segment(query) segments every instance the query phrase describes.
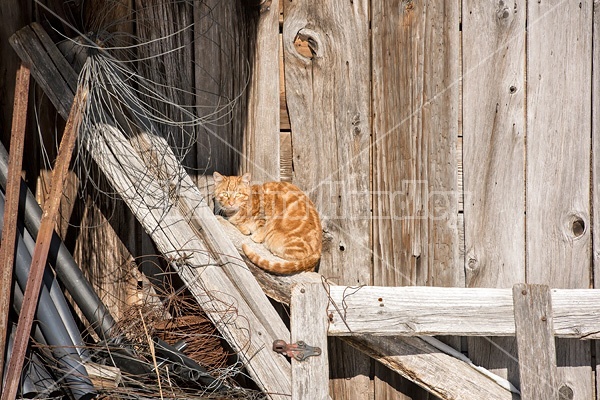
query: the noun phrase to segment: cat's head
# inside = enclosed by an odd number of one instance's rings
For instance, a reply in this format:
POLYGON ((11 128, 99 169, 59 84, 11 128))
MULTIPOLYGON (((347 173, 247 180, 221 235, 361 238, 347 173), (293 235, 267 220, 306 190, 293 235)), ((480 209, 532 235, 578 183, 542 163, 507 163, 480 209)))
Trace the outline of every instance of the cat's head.
POLYGON ((220 211, 224 212, 225 216, 230 216, 236 213, 249 199, 251 192, 250 181, 251 183, 251 176, 248 172, 241 176, 225 176, 215 171, 213 175, 215 187, 214 192, 215 201, 220 211))

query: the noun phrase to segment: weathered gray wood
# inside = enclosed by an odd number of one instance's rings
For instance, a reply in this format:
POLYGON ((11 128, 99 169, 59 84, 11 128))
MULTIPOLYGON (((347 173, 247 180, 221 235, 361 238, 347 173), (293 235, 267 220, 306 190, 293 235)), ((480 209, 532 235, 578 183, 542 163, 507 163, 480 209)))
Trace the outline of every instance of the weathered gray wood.
MULTIPOLYGON (((442 0, 423 2, 397 0, 386 2, 371 2, 372 23, 373 141, 373 260, 373 284, 385 286, 410 285, 464 286, 464 268, 458 268, 459 246, 457 219, 460 194, 457 190, 456 142, 458 137, 459 81, 459 2, 442 0)), ((384 371, 376 371, 375 391, 394 395, 395 390, 389 387, 384 371)))
POLYGON ((251 62, 252 73, 248 89, 248 100, 247 121, 244 138, 245 142, 245 158, 242 162, 245 171, 252 173, 253 181, 279 181, 279 133, 280 125, 279 61, 279 0, 273 0, 268 2, 263 2, 254 13, 257 14, 253 26, 255 38, 250 45, 253 50, 251 62))
MULTIPOLYGON (((347 285, 371 283, 371 221, 369 182, 370 170, 369 151, 371 127, 370 100, 370 77, 369 2, 364 0, 349 1, 339 0, 323 2, 315 0, 284 1, 283 41, 286 97, 291 127, 293 148, 294 183, 309 194, 323 218, 325 244, 319 272, 328 278, 347 285)), ((331 389, 337 399, 369 399, 371 362, 368 357, 362 356, 353 349, 333 339, 330 346, 332 381, 331 389)))
MULTIPOLYGON (((386 287, 366 286, 362 287, 330 286, 329 290, 331 302, 327 311, 332 314, 329 335, 373 334, 378 335, 454 335, 477 336, 514 336, 515 332, 511 289, 416 287, 386 287)), ((588 289, 553 289, 554 329, 554 336, 569 338, 595 339, 600 338, 600 312, 595 305, 600 304, 600 291, 588 289)))
MULTIPOLYGON (((550 0, 527 2, 528 23, 527 28, 528 73, 527 86, 527 194, 526 199, 527 225, 527 282, 545 284, 557 288, 591 288, 591 252, 590 180, 592 57, 592 1, 568 2, 550 0)), ((591 367, 591 353, 589 344, 559 340, 557 346, 558 379, 564 393, 572 391, 575 400, 592 398, 594 394, 591 367)))
POLYGON ((462 286, 464 282, 461 269, 456 267, 458 251, 457 219, 459 195, 457 191, 456 143, 458 134, 458 3, 440 0, 426 3, 397 1, 387 3, 373 2, 373 107, 374 119, 373 150, 374 228, 374 257, 375 283, 383 285, 411 284, 415 285, 462 286), (398 18, 388 18, 399 12, 398 18))
MULTIPOLYGON (((339 337, 345 342, 358 348, 381 362, 388 368, 405 379, 415 382, 429 392, 435 394, 446 393, 448 399, 467 398, 462 396, 472 384, 479 388, 474 393, 473 399, 507 399, 518 400, 518 395, 512 397, 508 390, 502 388, 480 373, 473 374, 473 368, 465 363, 445 354, 439 352, 433 347, 418 337, 384 337, 369 335, 339 337), (451 379, 441 379, 438 377, 447 375, 448 371, 453 371, 451 379)), ((269 296, 288 305, 290 301, 290 292, 295 285, 310 285, 325 286, 331 290, 342 289, 325 280, 319 273, 303 273, 290 276, 275 276, 250 266, 262 287, 269 296)), ((263 257, 276 260, 269 252, 243 235, 228 222, 221 219, 223 229, 241 252, 242 242, 252 246, 254 251, 260 252, 263 257)), ((396 288, 400 290, 407 289, 422 289, 424 294, 429 288, 396 288)), ((508 293, 506 301, 512 301, 508 293)), ((334 316, 336 311, 330 313, 334 316)), ((381 327, 381 321, 377 325, 381 327)))
MULTIPOLYGON (((255 314, 255 307, 262 307, 264 312, 277 315, 269 304, 254 303, 258 295, 253 300, 244 297, 254 288, 251 282, 232 281, 223 271, 223 266, 210 255, 210 250, 197 236, 184 217, 169 200, 168 193, 160 194, 163 188, 156 183, 160 178, 150 174, 139 176, 143 164, 127 140, 112 126, 105 125, 98 127, 92 136, 95 140, 85 142, 87 149, 106 175, 111 184, 118 190, 138 220, 150 234, 161 253, 172 260, 180 275, 200 304, 224 337, 245 360, 250 373, 262 389, 271 394, 272 399, 283 398, 291 391, 290 365, 270 351, 273 340, 290 336, 278 317, 274 319, 264 315, 255 314), (135 194, 141 186, 151 194, 143 199, 135 194), (113 144, 109 149, 107 142, 113 144), (244 285, 243 294, 239 292, 244 285), (267 319, 270 324, 265 326, 267 319)), ((229 268, 242 268, 241 261, 236 265, 229 264, 229 268)), ((257 284, 258 293, 262 294, 257 284)))
POLYGON ((290 309, 291 343, 297 343, 301 341, 312 347, 318 347, 322 350, 319 356, 310 357, 302 361, 292 359, 292 400, 317 399, 329 399, 329 367, 327 345, 327 337, 328 321, 327 312, 328 296, 322 283, 311 283, 309 284, 298 284, 292 289, 290 309))
POLYGON ((539 285, 515 284, 512 290, 513 295, 516 336, 518 347, 518 353, 520 376, 521 381, 520 388, 522 400, 553 399, 559 400, 559 396, 556 375, 556 351, 553 330, 552 304, 550 290, 546 285, 539 285))
MULTIPOLYGON (((592 93, 592 182, 600 182, 600 72, 596 69, 593 72, 592 93)), ((592 246, 593 252, 592 257, 594 276, 593 288, 600 289, 600 207, 596 206, 592 206, 593 215, 592 236, 593 241, 592 246)), ((593 37, 594 39, 593 48, 597 49, 600 48, 600 0, 595 0, 593 11, 593 37)), ((596 399, 600 399, 600 362, 600 358, 597 356, 595 369, 596 373, 596 399)), ((600 204, 600 185, 596 184, 592 184, 591 192, 593 205, 600 204)), ((594 66, 600 65, 600 51, 594 51, 592 62, 594 66)), ((596 341, 595 346, 596 354, 600 354, 600 342, 596 341)))
MULTIPOLYGON (((211 221, 202 221, 201 226, 207 231, 206 236, 212 239, 209 247, 201 240, 169 197, 171 193, 163 192, 165 176, 154 175, 120 131, 109 125, 99 125, 84 143, 112 185, 119 191, 134 215, 151 235, 159 250, 179 267, 182 278, 225 338, 247 363, 247 368, 259 386, 276 398, 285 398, 291 391, 291 370, 289 365, 270 350, 274 339, 289 339, 289 332, 241 260, 229 260, 227 265, 221 265, 227 254, 218 254, 216 259, 211 255, 211 248, 219 238, 212 237, 211 221), (141 189, 148 190, 143 198, 137 194, 141 189), (140 171, 149 171, 141 175, 140 171)), ((164 166, 173 161, 175 157, 163 147, 158 147, 166 161, 164 166)), ((204 212, 201 217, 209 219, 205 203, 195 204, 204 212)), ((39 79, 39 69, 32 69, 33 78, 39 79)), ((57 86, 49 85, 44 89, 56 92, 57 86)), ((170 175, 168 170, 162 173, 174 179, 182 175, 170 175)), ((170 166, 179 172, 181 167, 178 163, 170 166)), ((189 188, 191 180, 188 176, 184 182, 189 188)), ((67 89, 63 96, 72 98, 67 89)), ((218 223, 211 213, 213 225, 218 223)), ((197 200, 193 192, 192 200, 197 200)))
MULTIPOLYGON (((462 2, 463 78, 463 121, 465 253, 466 286, 509 288, 516 282, 525 282, 525 142, 525 30, 526 8, 517 0, 501 3, 469 0, 462 2)), ((467 338, 469 356, 476 364, 489 367, 496 373, 518 383, 515 338, 467 338)))
MULTIPOLYGON (((426 389, 432 394, 444 400, 485 400, 518 400, 520 396, 505 389, 491 379, 482 374, 461 361, 441 352, 421 339, 416 337, 399 338, 367 335, 358 335, 344 339, 352 345, 365 352, 388 368, 401 374, 408 379, 426 389)), ((421 395, 420 399, 425 397, 421 395)))
POLYGON ((210 175, 215 170, 229 176, 238 172, 242 147, 242 128, 245 124, 246 114, 246 94, 244 90, 249 78, 248 55, 245 51, 248 47, 249 38, 244 32, 248 28, 242 2, 234 1, 208 0, 194 3, 194 66, 196 113, 207 120, 205 124, 197 127, 197 181, 203 173, 210 175))

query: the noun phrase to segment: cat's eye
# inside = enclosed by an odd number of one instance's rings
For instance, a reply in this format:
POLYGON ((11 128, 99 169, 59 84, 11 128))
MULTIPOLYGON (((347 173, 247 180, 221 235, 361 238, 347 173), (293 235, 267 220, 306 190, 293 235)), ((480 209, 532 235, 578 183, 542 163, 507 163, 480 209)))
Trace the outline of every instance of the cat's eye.
POLYGON ((225 198, 228 198, 229 196, 229 194, 227 192, 223 192, 219 195, 225 198))

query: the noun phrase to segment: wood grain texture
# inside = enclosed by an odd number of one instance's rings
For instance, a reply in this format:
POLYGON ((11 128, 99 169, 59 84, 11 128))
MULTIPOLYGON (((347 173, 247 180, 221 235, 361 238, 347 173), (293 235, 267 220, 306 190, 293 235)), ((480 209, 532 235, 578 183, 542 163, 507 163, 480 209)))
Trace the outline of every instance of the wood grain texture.
MULTIPOLYGON (((224 2, 217 0, 208 0, 194 3, 194 71, 196 102, 198 116, 206 118, 206 123, 202 126, 197 127, 197 168, 199 174, 212 174, 215 170, 227 175, 237 174, 240 166, 240 155, 242 151, 242 132, 246 117, 245 113, 247 101, 244 91, 250 72, 247 64, 248 56, 245 51, 249 38, 243 33, 248 27, 246 12, 241 2, 224 2)), ((198 175, 197 181, 201 179, 198 175)))
MULTIPOLYGON (((527 184, 526 210, 527 214, 527 282, 545 284, 557 288, 588 288, 592 286, 591 277, 590 180, 592 57, 592 0, 579 2, 544 1, 527 3, 528 24, 527 33, 527 184)), ((559 385, 573 393, 573 400, 592 398, 594 384, 591 371, 591 350, 589 344, 558 340, 557 345, 559 385)))
MULTIPOLYGON (((331 314, 330 321, 329 334, 334 336, 361 334, 414 336, 419 335, 509 336, 515 336, 515 322, 511 289, 418 287, 389 287, 367 286, 362 287, 330 286, 329 290, 331 303, 327 312, 331 314)), ((600 291, 588 289, 553 289, 553 334, 557 337, 591 339, 600 338, 600 312, 594 308, 600 301, 600 291)))
POLYGON ((291 294, 291 302, 290 306, 291 316, 290 324, 291 328, 291 343, 302 341, 308 345, 321 348, 321 355, 310 357, 302 361, 292 359, 292 400, 315 399, 324 400, 329 398, 329 367, 327 345, 327 337, 328 323, 327 311, 328 297, 322 282, 308 284, 299 284, 293 287, 291 294))
MULTIPOLYGON (((463 135, 463 165, 465 240, 466 287, 495 287, 508 288, 517 282, 525 282, 525 51, 525 30, 526 8, 521 1, 491 2, 470 0, 462 2, 462 27, 463 107, 462 111, 463 135)), ((516 343, 513 338, 467 338, 469 356, 473 361, 518 384, 518 366, 516 362, 516 343)))
MULTIPOLYGON (((84 143, 113 186, 118 190, 138 220, 151 235, 160 252, 172 260, 184 282, 224 337, 248 364, 247 368, 258 385, 274 399, 286 398, 291 390, 291 372, 289 364, 270 351, 273 340, 290 336, 270 304, 257 302, 257 296, 264 295, 258 286, 251 282, 233 281, 224 272, 218 261, 211 256, 210 248, 200 239, 176 206, 165 204, 168 194, 159 195, 163 189, 157 183, 160 178, 152 174, 140 177, 134 172, 142 169, 142 162, 126 139, 113 126, 98 126, 93 138, 105 138, 84 143), (155 195, 142 199, 135 193, 140 185, 155 195), (258 290, 252 300, 244 298, 254 287, 258 290), (270 316, 255 315, 256 306, 260 308, 270 316), (105 140, 116 147, 108 149, 105 140), (124 170, 119 172, 114 165, 120 165, 124 170)), ((232 265, 228 268, 239 268, 241 264, 232 265)))
MULTIPOLYGON (((339 0, 324 2, 313 0, 284 2, 283 41, 286 97, 291 127, 293 150, 293 182, 309 195, 323 219, 324 235, 324 249, 319 271, 327 278, 349 285, 371 284, 371 255, 369 174, 370 170, 369 150, 371 127, 370 121, 369 2, 364 0, 350 2, 339 0)), ((369 399, 371 361, 352 348, 334 340, 330 347, 332 391, 337 399, 369 399)))
POLYGON ((267 4, 263 3, 258 10, 254 20, 255 40, 251 45, 254 49, 251 61, 252 74, 248 90, 248 110, 245 134, 245 158, 242 162, 244 170, 251 173, 254 180, 262 182, 269 181, 279 181, 279 139, 280 117, 279 66, 279 0, 272 0, 267 4))
MULTIPOLYGON (((391 337, 364 335, 345 339, 354 346, 369 354, 375 359, 387 367, 401 374, 411 381, 427 389, 429 393, 443 400, 493 400, 520 400, 519 396, 510 392, 479 372, 459 360, 441 352, 418 337, 402 338, 398 339, 391 337)), ((427 393, 416 393, 414 399, 422 399, 427 398, 427 393)), ((394 398, 395 394, 387 393, 385 398, 394 398)))
POLYGON ((518 345, 521 395, 523 400, 546 399, 559 399, 559 395, 556 376, 556 351, 553 330, 552 303, 550 289, 545 285, 515 284, 512 290, 514 303, 516 338, 518 345))
MULTIPOLYGON (((373 240, 374 284, 391 286, 408 285, 464 286, 464 271, 459 265, 457 216, 459 200, 456 156, 458 132, 459 43, 459 2, 442 0, 419 2, 397 0, 371 3, 372 24, 373 140, 373 240)), ((386 393, 391 398, 408 398, 408 393, 394 383, 387 385, 385 371, 377 370, 376 392, 386 393), (407 396, 400 396, 395 389, 401 389, 407 396)), ((425 397, 423 393, 410 395, 417 398, 425 397)))
MULTIPOLYGON (((591 187, 593 217, 592 234, 592 257, 594 276, 593 288, 600 289, 600 223, 600 207, 596 206, 600 203, 600 185, 596 183, 600 181, 600 73, 597 69, 593 71, 592 92, 592 189, 591 187)), ((593 36, 594 40, 593 47, 596 49, 600 47, 600 0, 595 0, 593 8, 593 36)), ((595 374, 596 384, 596 399, 600 399, 600 363, 600 359, 596 358, 595 374)), ((592 65, 596 66, 600 65, 600 51, 595 51, 593 55, 592 65)), ((595 348, 596 354, 600 354, 600 342, 595 342, 595 348)))
MULTIPOLYGON (((388 368, 394 372, 395 377, 389 377, 387 382, 402 380, 399 384, 404 390, 420 399, 424 399, 428 395, 424 391, 417 392, 412 388, 406 388, 406 383, 413 381, 425 389, 429 393, 445 393, 447 399, 467 398, 465 394, 472 385, 480 389, 473 391, 474 399, 507 399, 518 400, 518 396, 509 393, 480 373, 473 374, 473 368, 465 363, 438 351, 419 337, 384 337, 372 335, 341 336, 345 342, 359 349, 382 363, 382 368, 388 368), (450 370, 451 379, 439 378, 447 375, 450 370)), ((338 286, 326 281, 317 273, 309 272, 288 276, 274 276, 250 264, 252 271, 263 288, 269 296, 285 304, 289 304, 291 290, 296 285, 323 285, 339 295, 347 288, 338 286)), ((221 219, 222 228, 241 252, 241 243, 251 243, 251 239, 243 235, 226 220, 221 219)), ((407 288, 386 288, 392 290, 401 290, 420 291, 424 297, 431 288, 405 287, 407 288)), ((505 289, 504 300, 507 304, 511 302, 509 290, 505 289)), ((263 257, 276 258, 263 248, 263 257)), ((574 300, 570 298, 564 302, 564 308, 568 310, 567 303, 574 300)), ((254 243, 254 250, 261 251, 261 246, 254 243)), ((390 393, 389 396, 401 396, 405 393, 390 393)), ((337 310, 332 310, 332 314, 335 322, 337 310)), ((379 392, 378 396, 389 395, 379 392)), ((379 329, 383 325, 377 322, 379 329)), ((450 288, 444 289, 439 290, 455 290, 450 288)), ((591 298, 591 302, 597 301, 591 298)))
POLYGON ((459 14, 458 3, 442 0, 424 3, 399 1, 372 3, 373 49, 373 159, 374 221, 374 275, 377 285, 413 285, 462 286, 464 282, 462 268, 457 268, 458 252, 457 214, 458 208, 456 145, 458 134, 458 53, 459 41, 458 20, 459 14))

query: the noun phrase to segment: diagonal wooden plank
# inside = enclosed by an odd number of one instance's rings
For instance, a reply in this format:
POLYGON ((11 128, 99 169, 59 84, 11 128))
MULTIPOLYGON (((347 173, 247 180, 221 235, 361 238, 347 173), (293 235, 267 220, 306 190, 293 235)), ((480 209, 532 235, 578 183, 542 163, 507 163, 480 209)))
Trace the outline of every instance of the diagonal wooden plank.
MULTIPOLYGON (((129 141, 113 125, 97 126, 97 133, 85 136, 94 139, 93 143, 86 139, 85 144, 95 157, 108 179, 122 194, 132 212, 151 236, 164 255, 171 258, 183 279, 230 345, 239 351, 250 374, 261 388, 274 399, 287 398, 291 390, 291 367, 283 358, 271 351, 272 343, 275 339, 289 340, 290 333, 237 253, 237 258, 232 254, 233 244, 228 251, 218 250, 213 255, 210 247, 197 234, 198 228, 193 228, 190 215, 183 215, 179 209, 179 198, 171 192, 166 194, 157 182, 164 182, 165 176, 184 178, 171 172, 181 169, 176 161, 167 171, 155 171, 144 164, 140 156, 129 141), (143 199, 139 194, 142 187, 154 194, 143 199), (229 254, 227 259, 222 258, 221 254, 229 254), (118 144, 109 148, 108 143, 118 144), (149 171, 145 175, 139 171, 149 171)), ((55 78, 60 75, 53 66, 58 65, 44 52, 39 52, 37 61, 45 63, 48 68, 31 69, 35 79, 44 82, 43 87, 51 100, 69 97, 68 85, 39 75, 48 72, 55 78)), ((38 36, 32 36, 29 30, 20 31, 16 51, 25 58, 31 58, 31 48, 48 48, 52 43, 40 45, 38 36)), ((194 205, 202 210, 200 225, 210 230, 208 219, 215 216, 208 213, 203 203, 194 205)), ((175 158, 161 146, 152 150, 165 152, 167 163, 171 163, 175 158)), ((186 176, 183 185, 187 185, 192 181, 186 176)), ((190 200, 197 201, 195 191, 190 200)), ((153 146, 162 143, 150 141, 153 146)))
POLYGON ((22 62, 16 74, 12 127, 11 131, 10 152, 8 163, 8 173, 6 187, 6 204, 4 214, 3 232, 0 247, 0 360, 0 377, 3 376, 7 331, 8 333, 8 320, 12 290, 12 274, 14 267, 14 255, 17 231, 17 220, 19 205, 21 176, 29 91, 30 69, 22 62))

